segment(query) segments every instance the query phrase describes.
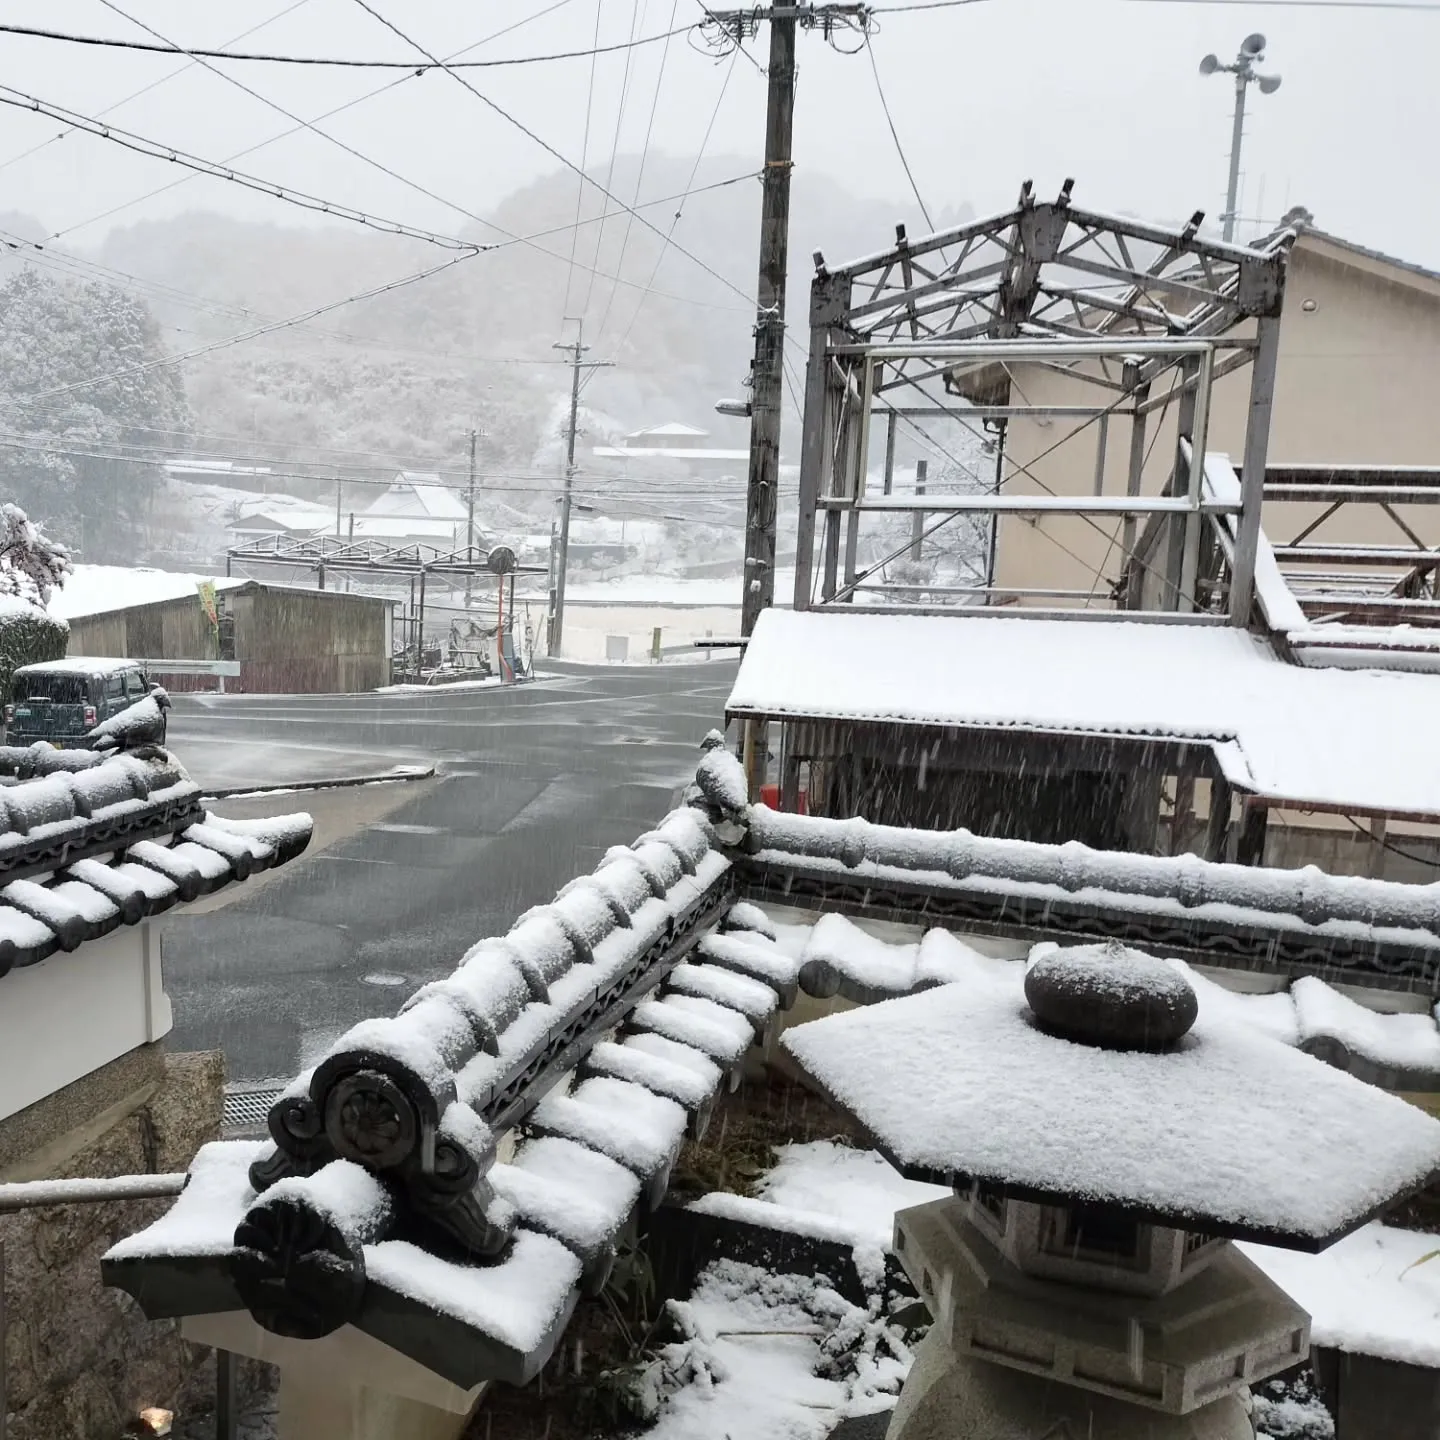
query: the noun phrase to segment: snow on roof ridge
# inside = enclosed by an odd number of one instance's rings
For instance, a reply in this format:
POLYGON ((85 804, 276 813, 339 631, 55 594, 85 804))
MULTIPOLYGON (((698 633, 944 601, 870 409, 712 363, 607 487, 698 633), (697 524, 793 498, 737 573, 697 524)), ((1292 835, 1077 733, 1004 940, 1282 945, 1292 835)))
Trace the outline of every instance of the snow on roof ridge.
POLYGON ((939 831, 877 825, 863 819, 833 820, 774 811, 763 805, 749 806, 750 845, 755 849, 832 860, 851 870, 869 864, 962 880, 974 873, 1026 882, 1055 884, 1068 891, 1094 890, 1170 898, 1187 908, 1220 903, 1270 914, 1289 914, 1312 926, 1339 919, 1371 924, 1382 918, 1386 924, 1425 931, 1440 944, 1440 884, 1418 885, 1360 877, 1331 876, 1313 866, 1289 870, 1204 861, 1192 855, 1164 857, 1095 850, 1075 840, 1061 845, 984 837, 965 830, 939 831))

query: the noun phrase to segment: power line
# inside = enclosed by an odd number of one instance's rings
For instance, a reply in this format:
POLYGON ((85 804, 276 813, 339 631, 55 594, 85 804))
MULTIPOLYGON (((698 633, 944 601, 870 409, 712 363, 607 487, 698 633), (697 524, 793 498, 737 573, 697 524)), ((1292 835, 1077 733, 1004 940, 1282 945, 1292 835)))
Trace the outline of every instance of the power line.
POLYGON ((222 179, 315 212, 329 214, 379 231, 474 254, 488 246, 426 231, 401 222, 374 216, 341 204, 237 170, 91 118, 7 86, 0 86, 0 104, 35 111, 151 158, 163 159, 214 178, 222 179))
MULTIPOLYGON (((649 154, 655 121, 669 54, 668 39, 661 54, 644 140, 638 164, 633 203, 638 204, 649 154)), ((626 219, 620 251, 615 267, 617 274, 623 274, 625 257, 633 227, 634 211, 626 219)), ((618 292, 618 285, 612 284, 597 330, 597 335, 603 334, 618 292)), ((678 0, 671 0, 670 24, 673 25, 678 6, 678 0)))
MULTIPOLYGON (((290 120, 389 177, 437 202, 479 221, 479 217, 412 180, 319 127, 316 123, 305 119, 204 59, 197 62, 224 81, 290 120)), ((133 17, 112 0, 100 0, 107 8, 169 45, 175 44, 148 24, 133 17)), ((194 52, 183 51, 193 58, 194 52)))
MULTIPOLYGON (((108 115, 184 73, 193 66, 192 62, 172 71, 123 97, 100 111, 99 116, 108 115)), ((265 28, 308 3, 310 0, 294 0, 291 4, 265 20, 247 29, 226 42, 226 46, 232 45, 265 28)), ((0 172, 61 140, 72 131, 62 131, 0 164, 0 172)))
MULTIPOLYGON (((446 263, 431 269, 375 289, 357 294, 300 315, 275 319, 239 335, 224 338, 157 362, 148 362, 148 369, 159 363, 179 363, 206 353, 267 334, 305 324, 313 317, 344 305, 375 296, 446 268, 446 263)), ((102 265, 76 257, 64 256, 62 252, 48 252, 43 244, 11 238, 5 242, 13 249, 31 249, 37 252, 37 258, 42 263, 52 253, 59 254, 62 259, 71 261, 77 265, 91 265, 110 274, 130 281, 142 289, 152 283, 102 265)), ((569 226, 558 226, 527 236, 514 236, 509 240, 482 246, 467 247, 467 251, 456 259, 466 259, 477 253, 489 253, 518 244, 525 244, 557 260, 562 257, 533 244, 535 240, 566 231, 569 226)), ((688 198, 689 194, 724 188, 754 177, 749 173, 675 195, 645 202, 646 206, 671 203, 688 198)), ((605 276, 631 288, 642 289, 642 295, 654 294, 678 303, 690 303, 706 308, 733 309, 727 306, 714 306, 709 302, 691 300, 687 297, 675 295, 648 287, 641 287, 634 282, 615 277, 605 276)), ((345 336, 343 332, 327 332, 323 330, 317 333, 323 335, 330 334, 349 339, 358 343, 385 346, 387 342, 363 336, 345 336)), ((119 376, 109 375, 90 381, 80 382, 53 393, 62 394, 93 384, 104 383, 119 376)), ((217 305, 222 314, 227 311, 242 318, 251 318, 257 313, 241 307, 228 307, 217 305)), ((498 361, 494 363, 560 363, 547 360, 518 357, 512 361, 498 361)), ((609 218, 620 212, 612 211, 597 219, 609 218)), ((45 397, 38 396, 20 397, 29 400, 38 400, 45 397)), ((482 361, 488 357, 464 357, 482 361)), ((418 353, 433 354, 433 350, 425 350, 418 353)), ((206 303, 202 297, 189 297, 201 300, 202 305, 206 303)), ((174 292, 183 297, 186 292, 174 292)), ((587 224, 596 222, 592 221, 582 222, 587 224)))
MULTIPOLYGON (((196 177, 188 173, 178 179, 67 226, 51 235, 51 239, 57 239, 104 220, 186 183, 196 177)), ((487 44, 571 4, 574 0, 552 0, 544 8, 509 24, 454 52, 448 59, 456 60, 487 44)), ((348 100, 313 118, 315 122, 330 119, 416 78, 415 71, 409 71, 361 95, 348 100)), ((227 156, 222 163, 229 164, 287 138, 305 128, 304 124, 297 124, 227 156)))
MULTIPOLYGON (((961 7, 986 2, 986 0, 922 0, 922 3, 915 3, 875 7, 869 7, 869 14, 893 14, 961 7)), ((1242 0, 1235 0, 1236 4, 1242 0)))
MULTIPOLYGON (((503 107, 479 90, 467 79, 442 62, 378 11, 368 0, 354 0, 357 5, 439 67, 492 111, 534 142, 571 172, 582 175, 579 167, 503 107)), ((695 254, 676 244, 676 250, 714 279, 751 305, 755 304, 755 297, 734 284, 695 254)), ((664 234, 632 206, 627 205, 605 187, 599 187, 607 200, 633 215, 644 225, 663 240, 664 234)))
POLYGON ((867 36, 866 49, 869 57, 877 92, 897 154, 927 227, 933 233, 936 228, 918 186, 900 140, 881 81, 871 39, 867 36))
POLYGON ((361 300, 373 298, 421 281, 484 252, 477 248, 438 264, 375 287, 311 309, 297 316, 262 325, 242 334, 221 339, 178 354, 159 357, 114 372, 27 395, 10 397, 19 402, 42 401, 184 362, 208 353, 304 322, 361 300))
MULTIPOLYGON (((691 171, 686 183, 687 195, 694 192, 694 183, 707 148, 735 67, 739 50, 738 46, 732 53, 731 62, 725 71, 720 90, 693 162, 691 171)), ((614 350, 617 355, 622 351, 638 319, 649 290, 657 279, 666 253, 684 210, 683 200, 671 219, 665 240, 657 254, 647 285, 647 293, 641 294, 627 326, 614 350)))
MULTIPOLYGON (((403 70, 413 75, 448 66, 458 69, 500 68, 592 57, 652 45, 686 32, 693 27, 687 25, 617 43, 584 49, 478 61, 436 61, 422 62, 263 53, 184 47, 158 36, 159 43, 85 35, 11 24, 0 24, 0 32, 88 46, 189 57, 194 61, 215 59, 304 66, 403 70)), ((154 34, 146 24, 133 22, 154 34)))
POLYGON ((1440 866, 1440 854, 1433 854, 1429 856, 1420 855, 1397 846, 1387 838, 1382 837, 1362 826, 1350 815, 1343 816, 1351 826, 1372 844, 1413 862, 1432 868, 1440 866))
MULTIPOLYGON (((574 226, 571 235, 571 245, 561 317, 569 312, 571 291, 578 245, 579 230, 583 207, 585 185, 584 172, 588 164, 588 155, 597 67, 596 55, 592 53, 587 90, 586 109, 580 166, 582 173, 577 186, 577 196, 574 226)), ((594 45, 598 47, 603 0, 596 0, 595 9, 594 45)))
MULTIPOLYGON (((606 172, 605 185, 596 187, 604 194, 613 184, 615 170, 626 107, 628 101, 632 66, 632 56, 627 54, 622 76, 610 156, 606 172)), ((588 314, 594 291, 596 272, 592 270, 586 288, 585 297, 580 309, 581 318, 588 314)), ((605 228, 603 223, 597 233, 594 257, 594 263, 598 266, 601 258, 605 228)), ((632 36, 638 23, 640 15, 640 0, 633 0, 630 24, 632 36)), ((580 184, 582 193, 587 179, 582 170, 580 184)), ((586 379, 591 379, 596 372, 592 370, 586 379)))
POLYGON ((718 57, 738 50, 762 77, 766 75, 766 68, 745 48, 742 37, 734 35, 723 19, 702 0, 697 0, 706 17, 706 22, 717 34, 716 43, 727 46, 729 50, 723 49, 718 52, 718 57))
MULTIPOLYGON (((298 315, 266 323, 238 335, 222 338, 175 355, 165 356, 114 372, 30 395, 11 397, 31 404, 174 364, 179 364, 206 354, 271 333, 303 324, 314 318, 349 304, 376 297, 427 278, 479 254, 488 254, 512 244, 529 244, 534 237, 517 237, 506 243, 474 247, 450 260, 375 287, 311 309, 298 315)), ((701 189, 716 189, 754 177, 745 174, 701 189)), ((667 198, 645 204, 670 203, 677 197, 667 198)), ((541 234, 547 234, 567 228, 562 226, 541 234)), ((622 284, 632 285, 636 282, 620 280, 622 284)))

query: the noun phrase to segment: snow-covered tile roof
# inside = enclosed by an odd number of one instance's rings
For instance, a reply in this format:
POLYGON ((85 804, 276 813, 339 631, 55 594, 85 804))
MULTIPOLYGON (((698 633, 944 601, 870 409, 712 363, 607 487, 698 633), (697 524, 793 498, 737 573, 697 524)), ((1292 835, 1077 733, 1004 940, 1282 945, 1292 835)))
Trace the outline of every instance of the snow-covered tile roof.
MULTIPOLYGON (((109 1280, 130 1290, 151 1314, 183 1314, 210 1305, 223 1275, 275 1274, 263 1215, 274 1196, 310 1207, 335 1228, 342 1252, 330 1257, 358 1274, 360 1300, 326 1320, 352 1324, 462 1385, 498 1377, 522 1383, 549 1357, 582 1287, 602 1284, 622 1232, 639 1203, 659 1203, 684 1136, 702 1131, 725 1075, 757 1039, 779 1002, 778 989, 700 954, 693 943, 729 910, 729 866, 703 813, 684 807, 629 846, 610 849, 596 871, 565 886, 553 902, 523 914, 507 934, 473 946, 450 978, 421 987, 396 1017, 362 1021, 284 1092, 270 1113, 272 1132, 285 1146, 267 1145, 249 1163, 241 1224, 231 1203, 216 1206, 235 1240, 198 1258, 210 1267, 176 1273, 142 1232, 106 1262, 109 1280), (354 1160, 379 1177, 406 1176, 393 1212, 347 1230, 325 1204, 325 1177, 354 1160), (397 1144, 383 1120, 399 1104, 413 1121, 397 1144), (497 1133, 520 1135, 512 1160, 496 1164, 497 1133), (656 1011, 669 1037, 637 1018, 647 1006, 656 1011), (340 1108, 344 1123, 310 1125, 340 1108), (457 1261, 456 1242, 481 1264, 457 1261), (342 1092, 358 1099, 355 1106, 331 1103, 342 1092), (435 1159, 421 1169, 427 1143, 435 1159)), ((267 1278, 263 1302, 241 1285, 236 1303, 283 1304, 267 1278)), ((747 945, 765 960, 774 943, 746 929, 747 945)))
POLYGON ((943 1183, 953 1177, 984 1180, 1026 1196, 1111 1204, 1190 1228, 1317 1250, 1440 1171, 1440 1123, 1417 1108, 1241 1025, 1204 1013, 1179 1045, 1167 1052, 1117 1051, 1058 1039, 1035 1027, 1016 968, 1010 983, 949 985, 805 1024, 787 1032, 782 1043, 798 1063, 865 1126, 905 1175, 943 1183))
POLYGON ((728 714, 951 726, 969 726, 1233 742, 1220 757, 1233 784, 1262 796, 1378 811, 1440 814, 1440 770, 1429 758, 1429 720, 1440 700, 1440 676, 1311 668, 1287 664, 1251 634, 1225 626, 984 616, 850 615, 770 609, 760 615, 726 706, 728 714))
POLYGON ((312 826, 308 814, 255 821, 229 821, 205 812, 198 787, 167 751, 147 750, 144 755, 57 751, 38 746, 0 749, 0 977, 16 966, 30 965, 208 892, 295 857, 308 845, 312 826))
MULTIPOLYGON (((771 900, 841 909, 898 906, 907 920, 925 914, 966 916, 1035 938, 1064 934, 1126 939, 1230 966, 1328 975, 1398 990, 1432 992, 1440 975, 1440 886, 1403 884, 1360 877, 1328 875, 1313 867, 1289 870, 1207 862, 1192 856, 1162 857, 1094 850, 1077 842, 1055 845, 978 836, 966 831, 921 830, 783 813, 755 804, 744 813, 748 828, 739 865, 742 892, 771 900)), ((799 936, 800 953, 811 938, 808 930, 799 936)))

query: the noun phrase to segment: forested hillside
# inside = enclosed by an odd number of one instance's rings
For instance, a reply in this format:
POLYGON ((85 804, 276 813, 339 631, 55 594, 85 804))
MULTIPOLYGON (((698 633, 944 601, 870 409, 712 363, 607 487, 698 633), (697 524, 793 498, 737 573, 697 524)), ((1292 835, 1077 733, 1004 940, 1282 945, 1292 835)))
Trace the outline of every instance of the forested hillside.
MULTIPOLYGON (((160 474, 144 457, 185 450, 288 468, 278 487, 318 500, 333 495, 333 479, 308 483, 292 472, 354 477, 357 497, 398 467, 464 470, 471 427, 481 430, 480 467, 493 501, 541 515, 561 471, 570 375, 555 342, 573 340, 581 316, 589 360, 608 362, 587 377, 582 403, 582 465, 591 446, 643 425, 680 421, 708 429, 723 448, 744 447, 746 426, 713 413, 715 399, 742 394, 752 341, 759 188, 749 161, 713 158, 692 176, 691 162, 651 155, 644 169, 641 222, 588 186, 576 232, 577 182, 566 172, 551 173, 505 199, 489 222, 455 232, 488 248, 471 256, 342 224, 255 224, 201 211, 115 229, 92 251, 10 246, 0 279, 0 397, 3 407, 5 490, 89 559, 123 559, 132 540, 141 558, 168 554, 155 535, 139 538, 134 527, 160 474), (118 371, 132 372, 119 381, 57 394, 62 386, 118 371), (135 370, 164 350, 185 362, 135 370), (357 294, 383 292, 311 314, 357 294)), ((794 183, 788 401, 795 399, 804 364, 812 251, 839 261, 889 244, 898 220, 921 229, 910 205, 862 198, 801 168, 794 183)), ((0 215, 0 238, 43 239, 46 227, 34 217, 0 215)), ((637 161, 621 159, 606 180, 612 195, 634 197, 637 161)), ((799 413, 787 414, 786 450, 795 453, 799 413)), ((937 217, 950 224, 969 212, 950 210, 937 217)), ((149 515, 172 514, 178 496, 149 515)))
MULTIPOLYGON (((759 189, 753 177, 705 191, 754 167, 727 156, 703 165, 690 200, 645 207, 641 213, 663 233, 670 230, 695 261, 588 189, 583 214, 614 218, 581 226, 570 266, 577 181, 566 173, 551 174, 509 197, 493 215, 493 227, 468 226, 465 236, 498 247, 415 284, 345 307, 314 322, 211 354, 186 366, 186 382, 199 430, 303 446, 325 444, 438 463, 460 464, 471 424, 487 431, 489 463, 528 467, 545 448, 568 390, 568 376, 551 343, 575 336, 562 317, 584 315, 589 358, 614 362, 586 388, 593 426, 627 428, 674 419, 720 431, 712 402, 739 391, 750 353, 759 189), (509 236, 540 236, 527 245, 509 236)), ((338 227, 258 226, 197 214, 116 230, 97 257, 117 269, 217 302, 211 313, 157 291, 151 301, 163 324, 187 329, 169 342, 180 348, 380 285, 447 259, 436 248, 338 227)), ((884 246, 912 207, 856 197, 833 181, 797 171, 792 240, 791 360, 796 376, 803 365, 811 252, 821 248, 834 260, 884 246)), ((644 197, 672 196, 688 188, 691 162, 651 156, 644 176, 644 197)), ((618 196, 634 195, 636 161, 620 160, 609 188, 618 196)))
POLYGON ((143 301, 113 284, 66 282, 31 266, 14 270, 0 285, 0 499, 15 502, 86 558, 124 559, 126 542, 162 475, 158 467, 135 458, 135 448, 152 446, 161 435, 182 444, 190 426, 181 378, 173 367, 157 363, 164 354, 156 325, 143 301))

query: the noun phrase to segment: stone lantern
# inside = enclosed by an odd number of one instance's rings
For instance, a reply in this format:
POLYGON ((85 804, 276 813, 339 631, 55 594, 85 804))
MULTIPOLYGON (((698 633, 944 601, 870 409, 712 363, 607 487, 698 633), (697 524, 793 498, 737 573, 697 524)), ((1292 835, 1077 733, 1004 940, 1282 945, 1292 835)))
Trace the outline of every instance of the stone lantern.
POLYGON ((783 1041, 803 1070, 862 1124, 903 1175, 952 1187, 952 1196, 898 1213, 894 1249, 934 1320, 886 1432, 893 1440, 1252 1440, 1248 1386, 1308 1358, 1310 1318, 1235 1248, 1235 1238, 1316 1252, 1359 1226, 1440 1171, 1440 1124, 1413 1106, 1242 1026, 1198 1018, 1196 995, 1175 966, 1117 945, 1039 951, 1021 979, 953 984, 798 1026, 783 1041))

